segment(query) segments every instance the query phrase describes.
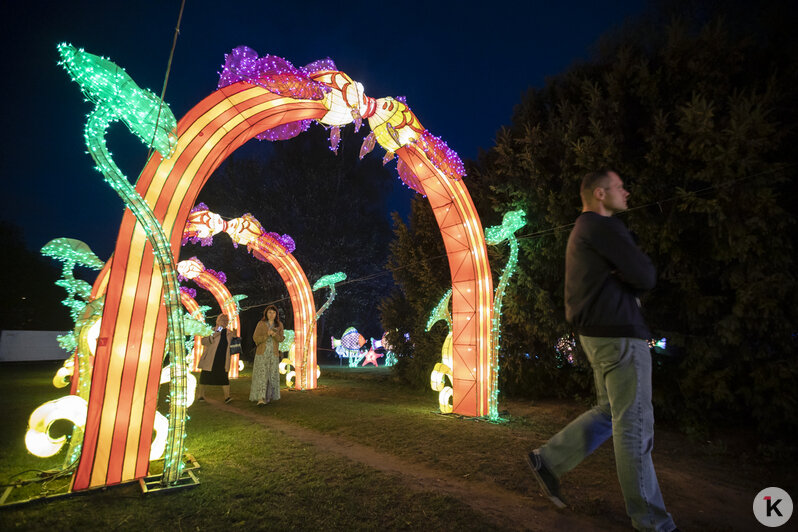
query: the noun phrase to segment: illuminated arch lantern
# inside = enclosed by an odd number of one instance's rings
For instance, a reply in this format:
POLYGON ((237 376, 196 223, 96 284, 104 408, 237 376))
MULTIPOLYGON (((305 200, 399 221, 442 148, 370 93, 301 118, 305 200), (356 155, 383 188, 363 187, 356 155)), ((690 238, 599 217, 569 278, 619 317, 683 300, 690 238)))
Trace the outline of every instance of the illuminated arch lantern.
MULTIPOLYGON (((196 294, 196 290, 181 286, 180 291, 181 302, 191 317, 199 321, 205 322, 205 314, 203 309, 207 309, 209 307, 201 307, 195 300, 196 294)), ((197 335, 194 339, 193 345, 191 351, 191 371, 195 372, 199 371, 198 364, 203 351, 201 343, 201 336, 197 335)))
MULTIPOLYGON (((453 384, 453 412, 469 416, 486 415, 491 386, 489 360, 493 289, 482 226, 462 178, 462 165, 454 152, 424 129, 405 103, 390 98, 374 99, 365 95, 362 86, 335 68, 329 59, 298 69, 283 59, 268 55, 260 58, 251 50, 241 46, 228 55, 218 89, 196 105, 176 124, 177 142, 165 157, 154 153, 134 188, 149 206, 177 257, 186 219, 207 179, 226 157, 255 136, 276 140, 298 135, 315 120, 331 128, 331 140, 335 142, 336 128, 367 119, 374 136, 366 140, 380 143, 390 157, 395 154, 401 179, 428 198, 446 246, 452 282, 453 384)), ((149 449, 138 443, 152 432, 157 387, 146 385, 159 379, 160 363, 167 337, 167 317, 162 305, 164 286, 160 264, 153 259, 145 228, 130 211, 125 211, 119 230, 114 257, 102 288, 95 284, 94 292, 105 291, 105 301, 91 389, 101 391, 89 402, 83 450, 73 482, 73 490, 115 484, 147 475, 149 449)), ((302 386, 315 388, 316 374, 307 371, 302 386)), ((309 360, 316 357, 315 337, 307 340, 309 360)), ((266 249, 274 242, 266 241, 261 243, 266 249)))
MULTIPOLYGON (((233 296, 225 286, 226 278, 225 273, 207 269, 199 259, 194 257, 177 263, 177 270, 182 278, 193 280, 199 286, 211 292, 219 305, 223 313, 227 315, 229 320, 229 328, 236 331, 240 335, 239 307, 238 301, 246 297, 242 295, 233 296)), ((234 379, 239 377, 239 354, 231 355, 229 377, 234 379)))
POLYGON ((258 259, 273 265, 285 284, 292 304, 296 344, 302 347, 292 358, 295 374, 294 384, 299 389, 314 389, 318 373, 314 327, 317 315, 310 285, 304 271, 292 253, 295 249, 295 243, 289 235, 265 232, 258 220, 249 213, 226 222, 217 214, 210 211, 206 205, 201 203, 191 210, 183 235, 183 243, 190 241, 208 245, 212 243, 213 236, 221 232, 226 232, 236 245, 243 245, 258 259))

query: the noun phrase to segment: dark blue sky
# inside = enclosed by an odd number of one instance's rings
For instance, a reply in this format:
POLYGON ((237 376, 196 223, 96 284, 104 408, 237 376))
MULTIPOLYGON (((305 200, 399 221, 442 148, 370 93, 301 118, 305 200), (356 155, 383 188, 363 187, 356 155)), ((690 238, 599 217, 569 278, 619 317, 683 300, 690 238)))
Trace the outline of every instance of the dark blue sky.
MULTIPOLYGON (((444 139, 463 159, 475 158, 479 149, 491 148, 498 128, 509 123, 513 108, 529 86, 542 87, 546 77, 559 73, 573 63, 590 57, 592 43, 602 34, 645 10, 644 0, 588 1, 396 2, 385 8, 381 2, 292 2, 187 0, 165 98, 178 120, 199 101, 215 89, 225 52, 244 44, 261 54, 280 55, 299 67, 324 56, 332 58, 340 69, 363 84, 369 97, 403 96, 427 129, 444 139)), ((179 9, 180 0, 127 1, 12 2, 3 9, 2 37, 6 58, 6 77, 3 89, 2 209, 0 216, 21 226, 30 249, 37 250, 52 238, 69 237, 84 240, 104 261, 112 251, 122 211, 122 202, 104 181, 85 152, 83 133, 85 118, 91 107, 57 61, 56 45, 63 41, 108 58, 125 68, 138 85, 160 94, 179 9)), ((106 139, 121 169, 129 176, 138 175, 146 157, 146 147, 117 123, 106 139)), ((398 208, 410 197, 403 192, 392 199, 398 208)))

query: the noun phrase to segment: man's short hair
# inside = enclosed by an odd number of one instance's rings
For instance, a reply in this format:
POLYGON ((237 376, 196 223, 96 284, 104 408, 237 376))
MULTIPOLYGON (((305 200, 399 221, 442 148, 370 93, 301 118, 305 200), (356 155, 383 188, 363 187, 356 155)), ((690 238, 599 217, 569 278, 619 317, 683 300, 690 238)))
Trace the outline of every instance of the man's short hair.
POLYGON ((586 201, 592 194, 595 189, 604 185, 609 178, 609 173, 614 171, 608 168, 603 168, 599 170, 589 173, 583 177, 580 187, 580 196, 586 201))

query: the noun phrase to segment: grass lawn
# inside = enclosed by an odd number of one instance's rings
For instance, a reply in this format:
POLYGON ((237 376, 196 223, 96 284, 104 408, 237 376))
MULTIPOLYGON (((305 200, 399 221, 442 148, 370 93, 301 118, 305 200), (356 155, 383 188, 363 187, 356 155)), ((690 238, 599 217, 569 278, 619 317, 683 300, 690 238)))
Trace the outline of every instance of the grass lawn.
MULTIPOLYGON (((539 493, 524 464, 523 454, 541 443, 584 409, 584 404, 507 402, 499 408, 509 410, 508 421, 500 424, 436 414, 435 392, 407 390, 392 382, 388 369, 324 367, 319 389, 305 392, 283 390, 281 401, 260 408, 248 401, 249 374, 232 382, 233 404, 221 404, 221 389, 210 389, 208 402, 192 405, 185 449, 199 461, 199 487, 143 495, 137 483, 0 509, 0 529, 48 529, 199 530, 234 529, 458 530, 515 529, 546 530, 625 530, 629 528, 615 474, 611 443, 606 444, 562 480, 569 509, 556 512, 539 493)), ((739 447, 736 441, 710 443, 689 441, 677 433, 658 430, 655 461, 666 502, 680 528, 696 530, 746 530, 754 523, 750 508, 755 494, 764 487, 790 481, 791 472, 774 472, 754 464, 734 466, 739 447)), ((63 453, 50 459, 38 459, 25 451, 23 440, 29 414, 41 403, 65 394, 50 383, 58 364, 5 364, 0 367, 0 405, 6 428, 0 435, 0 478, 4 484, 37 475, 34 470, 57 468, 63 461, 63 453)), ((44 486, 39 482, 17 492, 13 498, 59 487, 57 480, 44 486)), ((68 425, 55 427, 67 433, 68 425)))

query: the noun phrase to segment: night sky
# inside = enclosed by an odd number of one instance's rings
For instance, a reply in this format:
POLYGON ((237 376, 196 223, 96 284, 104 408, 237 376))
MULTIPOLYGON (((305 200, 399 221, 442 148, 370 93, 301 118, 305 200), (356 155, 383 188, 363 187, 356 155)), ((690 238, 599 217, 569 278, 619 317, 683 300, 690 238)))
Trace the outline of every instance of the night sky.
MULTIPOLYGON (((480 150, 491 148, 498 128, 509 123, 514 106, 529 87, 542 87, 546 77, 558 74, 576 61, 588 59, 597 37, 647 8, 643 0, 530 2, 425 2, 391 3, 396 8, 382 8, 379 2, 288 2, 187 0, 165 97, 177 119, 214 90, 225 54, 238 45, 247 45, 261 54, 279 55, 299 67, 326 56, 334 60, 338 68, 364 85, 368 97, 403 96, 425 127, 448 143, 463 159, 474 159, 480 150)), ((57 43, 68 42, 123 66, 138 85, 160 95, 180 6, 180 0, 124 2, 11 2, 3 9, 2 36, 6 58, 6 77, 3 90, 2 218, 21 226, 28 246, 35 251, 55 237, 83 239, 103 261, 112 252, 122 212, 122 202, 100 176, 86 152, 83 136, 85 117, 92 106, 84 101, 78 87, 58 64, 57 43)), ((121 169, 129 176, 137 176, 146 159, 146 147, 118 122, 107 135, 108 145, 121 169)), ((392 206, 402 213, 410 197, 398 180, 392 206)))

